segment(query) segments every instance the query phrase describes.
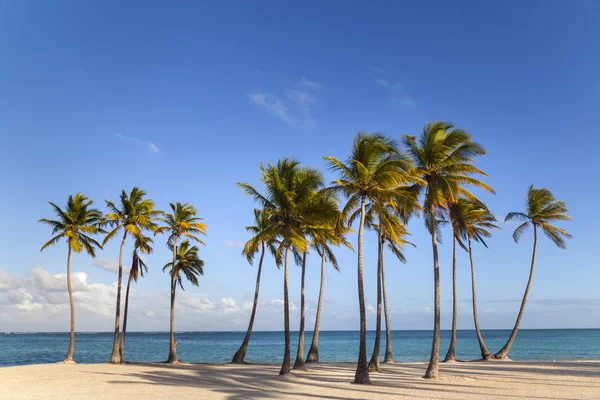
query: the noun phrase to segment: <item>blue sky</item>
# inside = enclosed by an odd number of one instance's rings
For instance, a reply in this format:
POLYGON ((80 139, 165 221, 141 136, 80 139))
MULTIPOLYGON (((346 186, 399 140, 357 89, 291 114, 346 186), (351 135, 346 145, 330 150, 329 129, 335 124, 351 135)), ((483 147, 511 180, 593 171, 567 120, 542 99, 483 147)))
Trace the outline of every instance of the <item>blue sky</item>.
MULTIPOLYGON (((482 195, 497 217, 522 209, 528 184, 549 188, 568 205, 574 221, 564 226, 574 235, 566 252, 541 239, 536 274, 523 328, 600 327, 600 306, 595 229, 600 221, 593 208, 598 191, 596 184, 599 119, 600 32, 595 21, 600 5, 595 1, 461 2, 299 2, 180 2, 177 6, 157 1, 46 2, 6 0, 0 3, 0 176, 3 189, 0 204, 4 229, 0 229, 0 330, 66 330, 68 314, 63 290, 66 252, 64 243, 40 254, 39 249, 51 232, 36 220, 52 216, 47 200, 63 205, 69 193, 83 192, 104 210, 104 199, 116 200, 121 190, 140 185, 163 210, 173 201, 193 203, 208 225, 207 247, 200 249, 207 266, 199 288, 188 288, 177 307, 179 330, 244 330, 256 272, 240 255, 240 244, 249 238, 243 227, 252 222, 253 202, 242 194, 235 182, 258 183, 258 165, 286 155, 324 170, 323 154, 345 158, 356 131, 379 131, 398 139, 402 133, 417 135, 428 120, 447 120, 470 132, 489 152, 478 161, 498 195, 482 195)), ((487 249, 477 245, 474 250, 482 324, 483 328, 511 328, 527 278, 532 239, 526 235, 518 245, 511 240, 513 225, 502 223, 487 249)), ((408 249, 406 266, 387 256, 386 273, 394 329, 428 329, 432 323, 432 274, 430 241, 420 220, 409 225, 417 249, 408 249)), ((95 262, 83 255, 74 257, 73 266, 81 287, 76 295, 79 330, 110 330, 116 274, 111 271, 119 254, 116 241, 100 252, 95 262)), ((132 302, 132 330, 167 330, 168 278, 161 270, 169 257, 163 238, 157 238, 156 252, 147 258, 152 272, 136 286, 132 302)), ((342 273, 327 269, 324 329, 357 329, 356 255, 339 250, 342 273)), ((269 259, 265 266, 257 328, 279 330, 282 326, 279 304, 283 294, 281 273, 269 259)), ((471 329, 469 260, 462 251, 459 257, 460 328, 471 329)), ((448 329, 451 310, 450 240, 448 232, 442 249, 442 323, 448 329)), ((368 234, 365 249, 367 303, 375 306, 375 241, 368 234)), ((310 327, 318 292, 319 261, 310 256, 307 275, 310 327)), ((299 305, 299 269, 291 267, 291 299, 299 305)), ((127 243, 126 260, 133 249, 127 243)), ((293 311, 292 329, 298 325, 293 311)))

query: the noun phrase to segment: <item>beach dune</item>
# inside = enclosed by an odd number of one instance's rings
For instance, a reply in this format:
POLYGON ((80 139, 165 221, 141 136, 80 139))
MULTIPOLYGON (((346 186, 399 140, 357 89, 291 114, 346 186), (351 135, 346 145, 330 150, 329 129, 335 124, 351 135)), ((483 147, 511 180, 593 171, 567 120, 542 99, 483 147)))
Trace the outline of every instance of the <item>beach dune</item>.
POLYGON ((128 364, 124 365, 92 364, 65 365, 53 364, 0 368, 0 399, 154 399, 177 398, 215 399, 327 399, 332 400, 355 399, 542 399, 600 399, 600 361, 543 363, 521 362, 461 362, 441 365, 441 377, 438 381, 421 379, 426 363, 401 363, 383 366, 384 373, 372 374, 373 385, 351 385, 355 364, 345 363, 311 365, 310 371, 298 372, 286 377, 278 377, 278 365, 236 365, 190 364, 173 365, 159 364, 128 364))

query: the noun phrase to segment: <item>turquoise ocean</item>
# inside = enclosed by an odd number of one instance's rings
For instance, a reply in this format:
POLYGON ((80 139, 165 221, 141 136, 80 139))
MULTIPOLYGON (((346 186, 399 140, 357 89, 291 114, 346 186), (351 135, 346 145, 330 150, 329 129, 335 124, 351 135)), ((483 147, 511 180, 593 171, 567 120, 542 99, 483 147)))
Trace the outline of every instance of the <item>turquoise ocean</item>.
MULTIPOLYGON (((600 329, 582 329, 578 330, 520 330, 510 354, 511 359, 536 361, 600 359, 600 329)), ((0 366, 8 366, 58 362, 64 358, 68 345, 68 333, 0 333, 0 366)), ((228 363, 244 337, 245 332, 176 332, 178 357, 185 362, 228 363)), ((163 362, 168 356, 168 332, 132 332, 127 334, 124 359, 134 362, 163 362)), ((357 358, 359 335, 357 331, 322 331, 319 336, 319 359, 324 362, 354 362, 357 358)), ((392 342, 395 361, 427 361, 430 353, 433 331, 392 331, 392 342)), ((112 347, 113 333, 83 333, 76 333, 74 360, 80 363, 100 363, 108 361, 112 347)), ((284 332, 253 332, 245 361, 253 363, 280 363, 283 355, 284 332)), ((470 360, 478 358, 479 348, 474 331, 460 330, 457 334, 457 359, 470 360)), ((502 347, 510 334, 510 330, 483 330, 483 335, 488 349, 493 353, 502 347)), ((449 344, 450 331, 442 331, 440 358, 444 357, 449 344)), ((305 355, 309 348, 313 332, 306 332, 305 343, 305 355)), ((292 355, 296 355, 297 332, 292 332, 292 355)), ((373 346, 374 332, 370 331, 368 335, 369 356, 373 346)), ((385 350, 385 332, 383 332, 381 349, 383 357, 385 350)))

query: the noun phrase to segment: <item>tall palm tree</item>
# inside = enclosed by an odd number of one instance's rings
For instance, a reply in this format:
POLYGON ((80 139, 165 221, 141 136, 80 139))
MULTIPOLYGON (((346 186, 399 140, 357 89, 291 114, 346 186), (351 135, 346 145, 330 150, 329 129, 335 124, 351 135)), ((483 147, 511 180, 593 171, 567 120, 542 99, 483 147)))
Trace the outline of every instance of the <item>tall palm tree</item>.
POLYGON ((265 188, 264 195, 248 184, 244 183, 239 184, 246 194, 252 197, 264 208, 269 210, 271 223, 264 234, 270 237, 274 235, 279 238, 280 243, 276 250, 275 256, 278 263, 283 259, 284 271, 284 314, 285 344, 284 355, 280 375, 290 374, 290 350, 288 274, 289 255, 290 251, 300 254, 308 251, 308 242, 305 236, 306 231, 328 230, 328 226, 325 222, 328 217, 335 218, 337 203, 328 193, 320 190, 323 185, 323 178, 320 172, 312 168, 303 167, 295 160, 283 158, 278 161, 276 165, 260 166, 261 175, 260 179, 265 188))
POLYGON ((66 240, 68 249, 67 262, 67 273, 66 277, 70 308, 70 338, 68 351, 63 363, 74 363, 73 358, 75 330, 73 293, 71 283, 71 274, 70 261, 72 252, 79 253, 83 250, 93 258, 95 257, 95 247, 101 248, 101 245, 94 239, 89 236, 105 232, 99 227, 102 222, 102 214, 99 210, 91 208, 93 202, 79 192, 75 195, 70 195, 67 202, 66 208, 63 210, 54 203, 49 202, 57 216, 58 220, 51 220, 43 218, 38 221, 52 227, 52 238, 42 246, 40 252, 48 247, 55 244, 64 238, 66 240))
MULTIPOLYGON (((378 204, 374 204, 369 211, 366 224, 377 232, 378 236, 378 256, 377 279, 377 314, 374 347, 371 359, 369 363, 369 372, 380 372, 380 352, 381 330, 381 321, 384 277, 383 273, 384 267, 384 252, 386 244, 402 263, 406 262, 402 249, 406 243, 414 245, 404 239, 408 232, 405 225, 400 221, 399 217, 393 208, 388 205, 382 206, 378 204), (380 224, 372 224, 370 219, 376 216, 380 224)), ((389 318, 386 310, 386 333, 389 346, 387 346, 391 354, 391 333, 389 329, 389 318)))
POLYGON ((349 227, 353 219, 359 218, 358 241, 357 280, 359 304, 360 324, 360 334, 359 353, 354 382, 358 384, 366 384, 370 383, 366 349, 366 318, 363 279, 363 235, 367 210, 375 202, 384 203, 390 200, 394 190, 399 186, 409 183, 411 180, 406 172, 412 168, 412 163, 398 152, 395 142, 380 134, 367 134, 359 133, 354 140, 351 154, 345 162, 329 156, 324 157, 328 164, 330 169, 338 173, 339 179, 333 181, 332 190, 343 193, 348 200, 341 214, 347 219, 349 227))
POLYGON ((337 271, 340 271, 338 262, 331 245, 337 246, 342 244, 353 250, 352 246, 345 240, 345 234, 349 229, 337 223, 335 228, 327 231, 317 237, 313 238, 310 247, 314 248, 321 258, 321 273, 319 294, 315 322, 312 339, 311 346, 307 355, 306 362, 319 362, 319 355, 318 346, 321 314, 324 290, 325 272, 325 264, 328 260, 337 271))
MULTIPOLYGON (((173 213, 164 213, 163 217, 159 218, 163 225, 155 229, 155 235, 161 233, 168 232, 170 234, 167 240, 167 245, 173 254, 171 265, 176 265, 177 261, 177 243, 181 237, 193 240, 201 244, 205 244, 198 235, 206 235, 206 225, 202 222, 202 218, 197 217, 197 210, 191 205, 178 203, 169 203, 173 213)), ((175 295, 177 280, 177 276, 171 273, 170 294, 171 299, 170 322, 170 345, 167 363, 179 363, 176 352, 176 345, 174 333, 174 313, 175 295)))
POLYGON ((145 236, 141 236, 136 238, 132 258, 132 265, 129 274, 126 291, 124 310, 123 325, 120 344, 120 354, 121 360, 124 360, 123 356, 123 352, 127 328, 129 299, 130 287, 132 280, 137 283, 139 277, 143 277, 148 270, 148 268, 138 252, 148 254, 152 252, 151 244, 154 242, 150 237, 145 236))
POLYGON ((191 246, 189 240, 183 240, 179 246, 175 245, 175 260, 166 264, 163 268, 163 272, 167 270, 169 271, 172 296, 170 305, 171 315, 170 337, 171 337, 169 354, 169 363, 179 363, 176 353, 176 342, 174 342, 174 322, 175 296, 177 285, 184 291, 182 275, 194 286, 199 286, 198 276, 203 274, 204 261, 198 257, 198 246, 191 246), (175 356, 171 359, 171 353, 175 356))
POLYGON ((471 242, 473 241, 480 242, 487 248, 485 240, 491 236, 490 230, 499 227, 495 225, 496 218, 489 211, 485 205, 479 201, 474 201, 466 199, 460 199, 451 206, 450 213, 456 234, 455 239, 469 254, 471 268, 472 292, 472 304, 473 308, 474 324, 482 357, 482 359, 491 359, 492 357, 485 344, 479 326, 477 308, 475 274, 471 242), (467 246, 463 245, 465 240, 467 241, 467 246))
POLYGON ((113 228, 106 236, 102 244, 103 247, 122 230, 123 234, 120 247, 119 256, 119 265, 117 286, 116 301, 115 324, 114 330, 113 345, 110 363, 120 363, 121 361, 119 334, 120 330, 121 293, 123 268, 122 261, 123 250, 128 234, 136 238, 142 236, 144 230, 154 230, 156 226, 155 219, 160 212, 154 208, 154 202, 149 199, 144 199, 146 192, 135 186, 128 195, 124 190, 120 196, 120 202, 119 207, 109 200, 105 200, 107 206, 110 212, 105 215, 106 219, 105 223, 113 228))
POLYGON ((469 185, 483 189, 493 193, 493 189, 472 175, 480 175, 487 176, 484 172, 474 166, 473 161, 474 157, 486 154, 484 148, 471 140, 471 136, 466 132, 444 122, 434 122, 426 124, 418 141, 416 137, 404 135, 403 140, 416 166, 416 172, 425 182, 424 210, 426 226, 431 235, 432 241, 434 276, 434 331, 430 361, 424 377, 429 378, 438 378, 440 327, 440 282, 439 273, 438 240, 439 232, 438 219, 442 218, 447 214, 448 206, 460 197, 475 199, 474 195, 465 189, 464 185, 469 185))
POLYGON ((532 184, 528 190, 526 201, 526 208, 525 212, 511 212, 506 216, 505 221, 514 220, 525 221, 513 232, 513 238, 517 243, 522 235, 532 224, 534 236, 532 257, 529 277, 519 312, 512 332, 505 346, 493 356, 497 359, 506 359, 513 343, 516 338, 519 327, 524 311, 532 280, 535 266, 537 243, 537 233, 540 228, 560 249, 566 249, 566 240, 572 236, 565 230, 550 224, 556 221, 567 221, 573 219, 568 215, 568 211, 565 203, 557 200, 548 189, 542 188, 536 189, 532 184))
POLYGON ((232 363, 239 364, 243 364, 252 331, 254 321, 258 303, 262 267, 266 248, 270 249, 273 254, 276 251, 277 241, 273 236, 265 236, 264 234, 269 226, 270 222, 269 217, 269 211, 266 209, 260 210, 255 208, 254 215, 255 225, 246 227, 246 230, 255 235, 246 242, 242 254, 246 256, 250 265, 252 265, 256 255, 260 250, 260 255, 256 281, 253 305, 246 334, 240 347, 233 356, 232 363))

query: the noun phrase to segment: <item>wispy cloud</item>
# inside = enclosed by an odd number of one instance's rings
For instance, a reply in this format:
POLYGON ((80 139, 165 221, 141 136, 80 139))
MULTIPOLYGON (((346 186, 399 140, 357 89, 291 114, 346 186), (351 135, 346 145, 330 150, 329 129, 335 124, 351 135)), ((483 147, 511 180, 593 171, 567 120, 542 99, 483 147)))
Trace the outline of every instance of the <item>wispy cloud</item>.
POLYGON ((385 79, 381 78, 375 78, 375 81, 378 86, 384 89, 387 93, 390 103, 401 106, 414 106, 415 104, 414 100, 406 93, 405 89, 405 85, 397 83, 393 83, 385 79))
POLYGON ((126 136, 121 134, 117 134, 117 136, 120 140, 124 141, 128 141, 137 144, 144 145, 150 153, 159 153, 160 151, 159 147, 154 143, 153 142, 145 141, 139 138, 131 136, 126 136))
POLYGON ((108 272, 118 272, 119 268, 118 262, 117 260, 109 259, 93 259, 92 261, 92 265, 108 272))
POLYGON ((225 244, 226 246, 230 248, 240 248, 240 249, 244 247, 244 242, 241 241, 227 240, 226 239, 225 244))
POLYGON ((300 80, 284 90, 281 95, 268 92, 254 92, 245 94, 251 102, 271 115, 280 119, 290 125, 309 127, 313 127, 317 125, 317 121, 313 118, 312 113, 313 109, 321 103, 321 99, 318 93, 326 87, 320 82, 310 80, 303 76, 300 80))

